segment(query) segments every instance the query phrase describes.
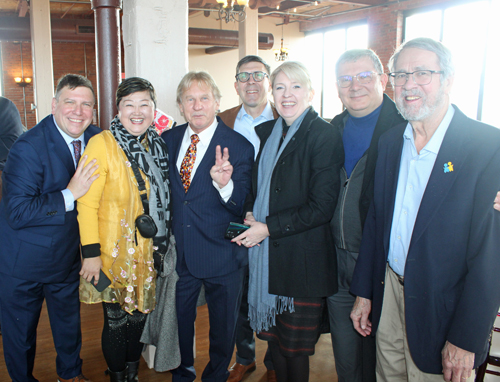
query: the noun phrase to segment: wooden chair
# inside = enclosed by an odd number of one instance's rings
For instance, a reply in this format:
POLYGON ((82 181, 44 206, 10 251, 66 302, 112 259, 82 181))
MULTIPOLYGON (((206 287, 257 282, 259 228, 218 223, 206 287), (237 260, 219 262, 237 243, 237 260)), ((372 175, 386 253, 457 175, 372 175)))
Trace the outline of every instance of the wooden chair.
POLYGON ((486 374, 491 374, 496 376, 500 376, 500 371, 490 370, 488 368, 488 364, 500 368, 500 312, 499 312, 495 321, 492 333, 490 339, 490 346, 489 353, 484 363, 478 368, 476 376, 475 382, 483 382, 486 374))

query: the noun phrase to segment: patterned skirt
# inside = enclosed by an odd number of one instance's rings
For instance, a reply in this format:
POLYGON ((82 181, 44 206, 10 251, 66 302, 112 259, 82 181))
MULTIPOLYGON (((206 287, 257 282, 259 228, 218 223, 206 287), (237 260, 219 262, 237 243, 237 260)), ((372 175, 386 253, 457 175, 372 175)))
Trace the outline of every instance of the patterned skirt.
POLYGON ((286 357, 293 357, 305 355, 313 355, 315 351, 315 346, 324 328, 323 323, 325 315, 326 305, 326 298, 294 298, 294 307, 295 311, 292 313, 286 311, 276 316, 276 326, 271 327, 269 330, 258 333, 257 337, 262 340, 278 342, 282 355, 286 357))

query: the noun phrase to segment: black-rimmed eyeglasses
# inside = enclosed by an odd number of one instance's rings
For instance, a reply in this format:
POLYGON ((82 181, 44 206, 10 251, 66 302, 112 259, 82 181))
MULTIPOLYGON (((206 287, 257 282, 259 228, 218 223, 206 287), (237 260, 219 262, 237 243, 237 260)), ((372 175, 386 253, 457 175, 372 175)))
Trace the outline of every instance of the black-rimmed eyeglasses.
POLYGON ((254 80, 254 81, 259 82, 263 81, 267 75, 267 73, 261 71, 257 71, 255 72, 242 72, 238 73, 235 77, 237 81, 239 81, 243 83, 249 81, 250 77, 252 76, 254 80))
POLYGON ((373 79, 373 77, 381 74, 371 71, 367 71, 365 72, 361 72, 354 76, 350 76, 346 75, 338 77, 337 82, 340 88, 346 88, 350 87, 354 80, 355 79, 361 84, 366 84, 370 83, 373 79))
POLYGON ((425 70, 419 70, 409 73, 399 72, 395 72, 389 73, 390 79, 393 86, 402 86, 406 84, 411 74, 413 80, 415 84, 420 85, 425 85, 429 84, 432 80, 432 74, 443 74, 443 71, 425 70))

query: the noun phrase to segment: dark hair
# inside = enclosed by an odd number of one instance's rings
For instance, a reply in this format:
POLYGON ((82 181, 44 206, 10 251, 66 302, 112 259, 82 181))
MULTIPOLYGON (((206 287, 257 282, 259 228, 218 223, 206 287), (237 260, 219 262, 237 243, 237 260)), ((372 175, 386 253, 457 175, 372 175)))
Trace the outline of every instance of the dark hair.
POLYGON ((236 69, 236 74, 238 74, 241 66, 248 63, 253 62, 257 62, 263 64, 268 75, 270 75, 271 71, 271 69, 269 65, 260 57, 255 55, 248 55, 244 57, 238 62, 236 69))
POLYGON ((131 78, 124 79, 119 85, 116 91, 116 105, 118 109, 119 104, 123 98, 129 95, 137 92, 148 91, 155 108, 156 110, 156 93, 154 88, 152 84, 148 80, 138 77, 129 77, 131 78))
POLYGON ((85 87, 91 90, 95 103, 95 93, 91 81, 87 78, 83 76, 76 74, 66 74, 59 79, 56 88, 55 99, 58 100, 61 92, 63 88, 67 87, 72 90, 78 87, 85 87))

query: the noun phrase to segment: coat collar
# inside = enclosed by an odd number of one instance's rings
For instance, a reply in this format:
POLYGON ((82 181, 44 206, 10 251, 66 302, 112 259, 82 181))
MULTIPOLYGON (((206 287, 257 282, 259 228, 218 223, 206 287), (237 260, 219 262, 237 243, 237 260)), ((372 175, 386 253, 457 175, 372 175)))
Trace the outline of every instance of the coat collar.
POLYGON ((467 118, 457 107, 453 105, 455 112, 444 138, 422 199, 414 228, 410 246, 419 239, 433 217, 441 205, 446 199, 462 168, 466 159, 467 143, 472 139, 470 131, 464 128, 467 118), (453 164, 453 172, 444 172, 444 165, 449 162, 453 164))
POLYGON ((384 93, 384 98, 382 108, 374 130, 370 145, 368 149, 367 158, 361 194, 362 195, 366 192, 373 178, 375 170, 376 162, 378 155, 378 143, 381 136, 383 134, 392 127, 404 122, 406 122, 398 112, 394 102, 384 93))
POLYGON ((389 149, 386 153, 382 153, 388 157, 385 160, 386 168, 381 170, 388 174, 385 178, 386 181, 383 190, 383 194, 384 204, 386 208, 385 213, 386 218, 384 221, 384 234, 385 232, 384 242, 385 250, 388 254, 390 240, 389 240, 392 224, 395 199, 397 187, 403 144, 403 134, 406 127, 406 122, 394 128, 387 142, 389 149))
MULTIPOLYGON (((416 241, 420 238, 435 214, 448 196, 449 192, 462 168, 466 157, 464 153, 467 147, 467 142, 472 138, 469 131, 464 128, 467 118, 454 104, 455 113, 446 133, 438 154, 420 205, 413 231, 409 251, 416 241), (444 164, 452 161, 454 170, 450 173, 444 173, 444 164)), ((387 153, 386 166, 384 170, 388 174, 384 188, 385 214, 384 230, 385 234, 384 240, 386 253, 388 253, 389 240, 392 224, 392 219, 397 188, 403 143, 403 133, 407 124, 402 124, 395 129, 387 144, 390 148, 387 153)))
MULTIPOLYGON (((304 118, 299 128, 286 147, 281 155, 282 158, 287 155, 293 151, 297 147, 298 143, 302 141, 310 129, 311 125, 316 119, 320 118, 317 112, 311 107, 304 118)), ((255 130, 261 141, 261 150, 263 145, 267 140, 272 132, 277 120, 272 120, 256 126, 255 130)))

